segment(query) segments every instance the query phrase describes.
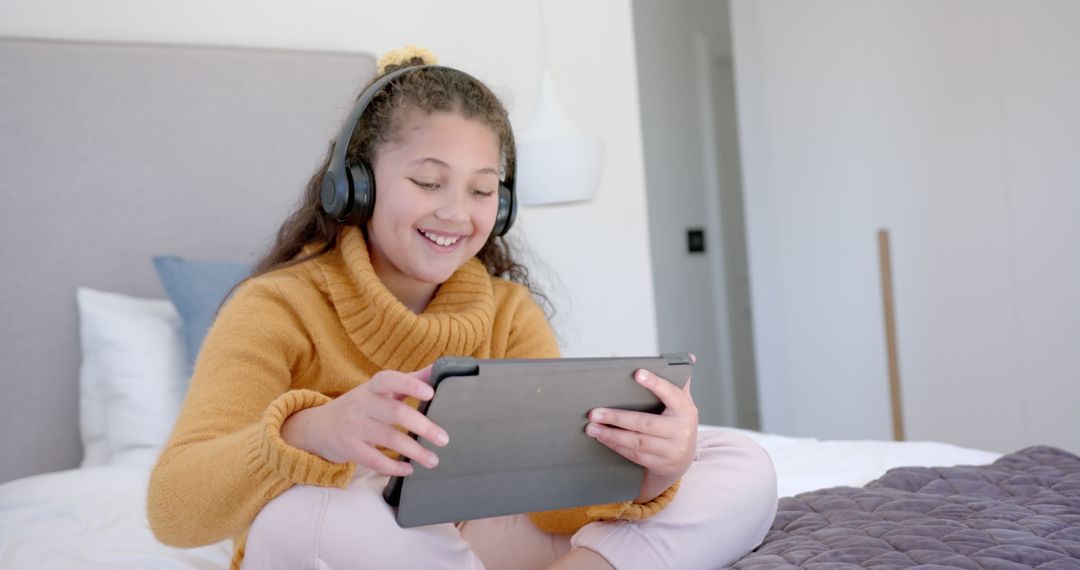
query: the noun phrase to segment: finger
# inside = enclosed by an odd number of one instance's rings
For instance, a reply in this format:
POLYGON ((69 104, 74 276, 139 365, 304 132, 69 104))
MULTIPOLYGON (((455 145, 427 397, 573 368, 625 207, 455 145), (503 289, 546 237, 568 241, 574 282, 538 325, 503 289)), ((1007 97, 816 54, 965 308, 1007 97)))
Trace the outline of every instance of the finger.
POLYGON ((426 383, 430 383, 430 378, 433 366, 434 365, 430 364, 429 365, 417 371, 408 374, 417 378, 426 383))
POLYGON ((426 439, 440 447, 444 446, 449 442, 448 434, 440 427, 417 410, 405 404, 388 398, 385 405, 377 406, 370 416, 386 425, 399 425, 408 431, 426 439))
POLYGON ((671 462, 653 454, 626 447, 613 443, 600 441, 608 448, 634 463, 651 470, 661 470, 671 462))
POLYGON ((433 468, 437 466, 439 460, 436 454, 425 448, 416 440, 398 430, 383 424, 379 424, 370 430, 367 438, 369 442, 377 444, 394 451, 428 468, 433 468))
MULTIPOLYGON (((690 394, 691 390, 690 386, 693 378, 692 375, 688 378, 686 383, 683 387, 684 392, 690 394)), ((691 360, 691 364, 696 364, 696 357, 693 353, 689 353, 691 360)))
POLYGON ((367 384, 370 391, 376 395, 393 398, 404 397, 413 397, 425 401, 430 400, 434 394, 434 389, 425 381, 413 375, 392 371, 383 371, 372 377, 367 384))
POLYGON ((687 393, 667 380, 645 369, 640 369, 635 372, 634 378, 640 384, 648 389, 658 397, 665 406, 668 409, 678 413, 686 411, 692 402, 688 401, 687 393))
POLYGON ((403 461, 397 461, 390 458, 370 445, 364 444, 357 447, 355 452, 356 456, 355 461, 357 464, 383 475, 394 476, 404 476, 411 475, 415 468, 403 461))
POLYGON ((586 428, 586 433, 605 444, 612 444, 644 453, 662 456, 666 456, 674 446, 670 445, 670 440, 641 433, 590 423, 586 428))
POLYGON ((670 416, 662 416, 657 414, 605 408, 596 408, 590 412, 589 419, 594 422, 613 426, 627 430, 669 439, 676 436, 680 430, 680 419, 670 416))

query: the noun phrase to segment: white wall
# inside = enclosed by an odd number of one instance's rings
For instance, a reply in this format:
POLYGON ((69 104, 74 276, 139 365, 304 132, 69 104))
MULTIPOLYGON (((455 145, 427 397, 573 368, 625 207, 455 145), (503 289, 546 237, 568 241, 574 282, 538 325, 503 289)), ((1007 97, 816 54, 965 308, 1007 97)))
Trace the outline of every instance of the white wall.
POLYGON ((871 343, 865 350, 853 351, 849 348, 863 338, 882 339, 881 314, 874 241, 876 226, 873 214, 872 123, 865 99, 864 51, 855 49, 867 33, 858 3, 733 2, 731 7, 752 292, 759 393, 763 430, 779 433, 832 438, 890 438, 883 342, 871 343))
POLYGON ((833 438, 891 438, 886 364, 875 234, 879 226, 891 230, 903 405, 909 439, 935 439, 1002 452, 1040 443, 1080 450, 1080 423, 1075 412, 1080 396, 1080 259, 1080 193, 1080 112, 1080 4, 1051 0, 890 1, 834 0, 810 3, 735 0, 732 11, 763 427, 770 432, 833 438))
POLYGON ((687 350, 697 354, 693 390, 703 422, 757 428, 756 395, 746 282, 736 134, 735 129, 727 2, 711 0, 634 0, 634 8, 650 228, 659 339, 661 351, 687 350), (688 253, 686 231, 690 228, 703 228, 706 236, 706 253, 688 253))
POLYGON ((1012 254, 1018 303, 1015 322, 1022 366, 1025 436, 1080 453, 1080 349, 1080 203, 1080 112, 1076 109, 1080 96, 1080 3, 1042 1, 1033 7, 1024 2, 1012 1, 1001 4, 998 21, 1009 23, 1001 27, 1001 67, 1010 71, 1007 80, 1000 83, 1004 133, 1009 144, 1001 149, 1007 163, 1008 203, 1014 238, 1012 254))
MULTIPOLYGON (((568 113, 589 133, 604 139, 605 167, 596 201, 585 205, 520 210, 517 229, 544 265, 534 264, 557 308, 555 323, 568 355, 586 356, 652 354, 658 352, 651 272, 631 8, 627 0, 609 0, 583 3, 545 2, 547 50, 553 76, 568 113)), ((382 52, 411 42, 433 50, 442 63, 462 68, 486 81, 508 103, 516 130, 524 130, 542 69, 540 6, 535 0, 527 3, 480 0, 465 2, 408 1, 392 2, 325 0, 306 2, 239 0, 234 2, 141 0, 9 0, 0 4, 0 36, 50 39, 219 45, 285 49, 382 52)))
MULTIPOLYGON (((646 179, 659 342, 661 351, 690 351, 698 357, 692 387, 702 422, 730 424, 735 420, 724 407, 724 390, 721 384, 716 323, 713 310, 713 276, 707 255, 688 253, 686 231, 690 227, 705 228, 707 223, 703 158, 700 145, 701 135, 693 33, 694 25, 687 2, 658 2, 651 0, 633 1, 637 42, 644 153, 647 158, 646 179)), ((718 242, 709 241, 710 250, 718 242)), ((706 238, 716 238, 707 231, 706 238)))

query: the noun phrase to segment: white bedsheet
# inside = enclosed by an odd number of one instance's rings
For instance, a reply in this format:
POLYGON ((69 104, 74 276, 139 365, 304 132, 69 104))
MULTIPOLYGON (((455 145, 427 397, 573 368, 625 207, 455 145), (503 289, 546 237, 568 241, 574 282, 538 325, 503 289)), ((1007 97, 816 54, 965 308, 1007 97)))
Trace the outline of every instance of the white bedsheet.
POLYGON ((231 544, 227 541, 212 546, 189 550, 171 548, 160 543, 152 536, 145 514, 145 492, 150 470, 146 465, 106 465, 31 476, 0 485, 0 568, 65 570, 132 569, 218 570, 227 567, 231 556, 231 544))
POLYGON ((949 444, 933 442, 903 442, 860 440, 847 441, 789 437, 731 428, 722 428, 744 434, 753 439, 769 452, 777 472, 779 497, 790 496, 807 491, 836 486, 861 486, 879 477, 891 468, 905 466, 933 466, 978 465, 990 463, 1000 457, 999 453, 964 448, 949 444))
MULTIPOLYGON (((0 485, 0 569, 83 569, 152 568, 185 570, 226 568, 232 553, 229 541, 193 550, 174 549, 156 542, 145 519, 145 489, 149 471, 149 465, 109 465, 32 476, 0 485)), ((786 437, 743 430, 734 430, 749 436, 770 452, 777 470, 780 496, 787 496, 814 489, 842 485, 860 486, 884 473, 889 468, 910 465, 938 466, 990 463, 1000 454, 929 442, 833 441, 786 437)))

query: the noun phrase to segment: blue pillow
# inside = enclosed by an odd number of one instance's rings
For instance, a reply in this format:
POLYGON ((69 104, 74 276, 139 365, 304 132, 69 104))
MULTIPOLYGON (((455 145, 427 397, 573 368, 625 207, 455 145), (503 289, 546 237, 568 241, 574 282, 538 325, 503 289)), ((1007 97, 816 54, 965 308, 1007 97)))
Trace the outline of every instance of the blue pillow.
POLYGON ((233 286, 248 276, 251 268, 248 264, 239 262, 200 261, 189 260, 174 256, 155 256, 153 262, 160 280, 182 319, 189 366, 193 365, 204 338, 222 302, 233 286))

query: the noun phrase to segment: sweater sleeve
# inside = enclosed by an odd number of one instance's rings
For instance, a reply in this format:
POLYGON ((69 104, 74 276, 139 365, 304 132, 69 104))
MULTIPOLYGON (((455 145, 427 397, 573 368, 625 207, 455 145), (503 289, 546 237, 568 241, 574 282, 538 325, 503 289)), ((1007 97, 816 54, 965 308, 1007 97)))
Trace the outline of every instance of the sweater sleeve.
POLYGON ((266 503, 296 483, 345 488, 355 467, 352 463, 336 464, 285 443, 280 436, 281 425, 292 413, 329 402, 330 398, 316 391, 291 389, 292 371, 303 365, 313 351, 296 312, 272 287, 254 280, 242 286, 221 310, 204 342, 185 401, 173 431, 152 472, 148 489, 147 510, 152 533, 163 543, 184 548, 214 543, 242 532, 266 503))
MULTIPOLYGON (((573 534, 582 527, 594 521, 643 519, 659 512, 672 500, 679 486, 678 482, 647 503, 638 504, 630 500, 624 502, 546 511, 529 514, 530 519, 536 527, 545 532, 557 534, 573 534)), ((560 356, 557 339, 541 308, 530 298, 523 301, 515 315, 506 349, 505 358, 556 358, 560 356)))

